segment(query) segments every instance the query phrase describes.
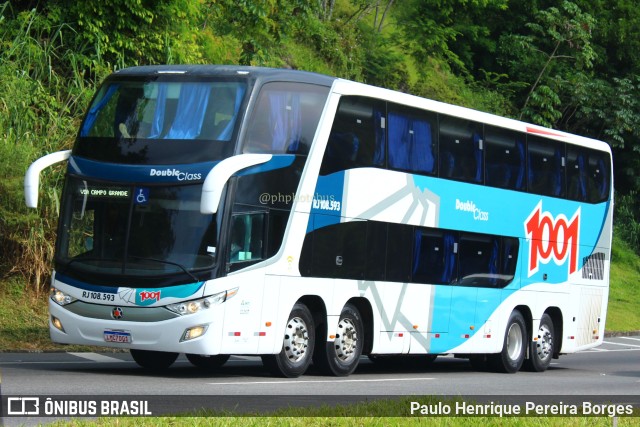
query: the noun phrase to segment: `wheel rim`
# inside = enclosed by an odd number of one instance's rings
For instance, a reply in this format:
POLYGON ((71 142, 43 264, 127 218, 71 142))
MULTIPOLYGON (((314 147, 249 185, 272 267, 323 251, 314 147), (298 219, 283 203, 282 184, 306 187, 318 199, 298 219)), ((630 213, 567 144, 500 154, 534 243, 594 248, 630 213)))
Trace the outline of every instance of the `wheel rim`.
POLYGON ((517 360, 520 356, 522 352, 522 344, 523 338, 522 331, 519 325, 514 323, 509 328, 507 336, 507 352, 511 360, 517 360))
POLYGON ((340 320, 334 343, 337 357, 343 362, 346 362, 353 358, 358 344, 358 340, 357 331, 354 323, 350 319, 347 318, 340 320))
POLYGON ((285 353, 288 359, 293 362, 297 362, 301 360, 306 356, 306 352, 309 342, 308 331, 307 326, 303 319, 296 317, 290 319, 287 325, 286 333, 284 339, 284 347, 285 353))
POLYGON ((551 356, 553 347, 553 336, 548 326, 544 324, 540 326, 538 333, 538 339, 536 345, 536 351, 538 356, 540 360, 545 361, 551 356))

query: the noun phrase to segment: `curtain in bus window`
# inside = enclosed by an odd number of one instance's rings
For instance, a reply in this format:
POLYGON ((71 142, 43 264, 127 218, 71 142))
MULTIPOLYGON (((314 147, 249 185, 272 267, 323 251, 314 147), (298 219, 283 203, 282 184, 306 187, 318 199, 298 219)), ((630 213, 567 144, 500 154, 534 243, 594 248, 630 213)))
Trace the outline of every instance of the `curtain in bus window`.
POLYGON ((555 196, 560 197, 564 195, 564 177, 563 156, 561 150, 557 147, 554 154, 555 162, 555 170, 554 177, 555 181, 554 194, 555 196))
POLYGON ((389 149, 389 166, 393 168, 406 170, 409 169, 410 143, 409 135, 410 127, 409 119, 402 115, 393 112, 389 112, 388 117, 389 149))
POLYGON ((164 139, 192 139, 200 134, 203 122, 205 112, 211 90, 210 86, 196 83, 184 83, 181 88, 180 94, 176 110, 176 116, 170 129, 164 139))
POLYGON ((270 109, 270 127, 272 130, 272 150, 276 152, 296 152, 298 147, 301 136, 301 128, 300 99, 299 95, 286 92, 274 92, 268 94, 270 109))
POLYGON ((444 256, 445 262, 441 283, 450 283, 456 279, 457 272, 456 267, 456 263, 455 238, 453 234, 446 234, 444 237, 444 256))
POLYGON ((80 136, 84 137, 88 136, 96 120, 99 113, 111 99, 118 89, 120 85, 116 84, 109 85, 109 87, 103 97, 96 103, 92 106, 87 115, 84 123, 81 130, 80 136))
POLYGON ((411 155, 412 165, 412 170, 420 172, 433 173, 434 169, 434 157, 432 151, 432 139, 431 126, 427 121, 416 119, 413 122, 413 143, 414 141, 413 148, 411 155))
POLYGON ((474 133, 473 137, 474 151, 475 160, 476 172, 474 179, 475 182, 482 182, 482 150, 480 146, 482 140, 480 134, 474 133))
POLYGON ((151 124, 151 128, 149 138, 159 138, 162 132, 164 127, 165 117, 166 103, 168 91, 168 83, 158 83, 158 94, 157 96, 154 114, 151 124))
POLYGON ((373 161, 373 165, 380 166, 384 165, 385 155, 385 131, 382 126, 383 112, 376 107, 374 107, 374 123, 375 143, 375 147, 373 161))
POLYGON ((580 153, 577 157, 577 161, 575 166, 576 170, 574 176, 574 182, 568 183, 573 187, 569 190, 574 192, 570 195, 571 197, 581 201, 585 201, 587 196, 587 181, 586 172, 585 157, 583 153, 580 153))
POLYGON ((516 184, 515 188, 519 190, 523 189, 525 173, 525 143, 521 140, 517 140, 516 143, 518 154, 519 163, 518 166, 516 184))
POLYGON ((499 264, 500 247, 500 243, 499 239, 495 238, 493 240, 493 247, 489 262, 488 270, 489 272, 489 286, 496 286, 499 272, 498 264, 499 264))
POLYGON ((244 86, 240 86, 236 88, 234 111, 233 118, 229 122, 224 129, 216 139, 223 141, 227 141, 230 140, 238 115, 242 100, 244 96, 245 88, 244 86))
POLYGON ((603 159, 603 154, 598 154, 592 153, 589 157, 589 174, 591 178, 589 197, 589 201, 593 203, 603 201, 608 199, 609 187, 609 174, 607 165, 603 159))
POLYGON ((405 116, 399 113, 389 112, 389 163, 390 167, 404 170, 429 173, 433 172, 434 164, 434 157, 432 151, 431 125, 424 120, 405 116))

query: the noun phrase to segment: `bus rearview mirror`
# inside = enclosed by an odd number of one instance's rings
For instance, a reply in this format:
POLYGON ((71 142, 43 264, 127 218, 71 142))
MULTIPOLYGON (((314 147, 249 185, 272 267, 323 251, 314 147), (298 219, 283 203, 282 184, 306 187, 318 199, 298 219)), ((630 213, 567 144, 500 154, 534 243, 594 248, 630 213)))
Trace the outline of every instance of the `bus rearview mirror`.
POLYGON ((62 161, 66 161, 70 156, 72 150, 64 150, 58 152, 52 153, 44 156, 33 162, 29 167, 25 175, 24 185, 25 199, 27 207, 33 208, 37 208, 39 195, 39 184, 41 171, 52 165, 62 161))
POLYGON ((213 214, 217 212, 225 185, 231 176, 244 169, 267 162, 272 158, 272 154, 241 154, 226 159, 216 164, 207 175, 203 184, 200 210, 202 214, 213 214))

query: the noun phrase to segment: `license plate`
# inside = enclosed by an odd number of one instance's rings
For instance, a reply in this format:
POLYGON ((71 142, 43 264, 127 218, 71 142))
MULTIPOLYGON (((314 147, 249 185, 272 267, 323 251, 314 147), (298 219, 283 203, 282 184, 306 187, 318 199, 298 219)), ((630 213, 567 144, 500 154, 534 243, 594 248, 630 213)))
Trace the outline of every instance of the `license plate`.
POLYGON ((104 330, 104 338, 105 342, 126 343, 131 343, 132 341, 131 333, 129 331, 121 330, 104 330))

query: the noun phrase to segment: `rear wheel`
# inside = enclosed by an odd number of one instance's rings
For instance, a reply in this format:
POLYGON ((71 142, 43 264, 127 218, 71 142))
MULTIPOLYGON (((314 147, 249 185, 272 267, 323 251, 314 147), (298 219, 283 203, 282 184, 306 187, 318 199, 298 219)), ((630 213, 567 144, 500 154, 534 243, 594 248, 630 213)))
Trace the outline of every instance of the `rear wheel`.
POLYGON ((554 351, 554 329, 553 322, 550 316, 545 313, 540 320, 540 325, 537 334, 533 334, 535 340, 531 340, 529 344, 529 358, 525 362, 525 368, 530 371, 539 372, 545 371, 550 366, 554 351))
POLYGON ((339 376, 346 376, 350 374, 357 368, 364 344, 364 329, 360 314, 357 308, 350 304, 346 304, 342 311, 335 334, 335 340, 332 342, 324 342, 324 336, 321 341, 324 345, 320 345, 317 349, 314 355, 314 362, 321 372, 325 374, 339 376))
POLYGON ((523 316, 518 310, 514 310, 509 319, 506 329, 502 352, 488 356, 488 361, 490 365, 495 371, 509 373, 515 373, 521 368, 525 357, 525 344, 527 340, 526 324, 523 316))
POLYGON ((216 369, 220 367, 226 363, 230 356, 228 355, 214 355, 210 356, 206 355, 190 354, 186 354, 187 359, 195 366, 207 370, 212 370, 216 369))
POLYGON ((146 369, 153 370, 160 370, 165 369, 172 365, 178 357, 178 353, 143 350, 130 349, 130 352, 135 362, 140 366, 146 369))
POLYGON ((291 378, 297 377, 305 373, 311 362, 314 349, 315 337, 315 330, 312 316, 308 308, 303 304, 295 304, 288 320, 285 330, 282 348, 279 354, 273 355, 262 355, 263 364, 275 375, 291 378))

